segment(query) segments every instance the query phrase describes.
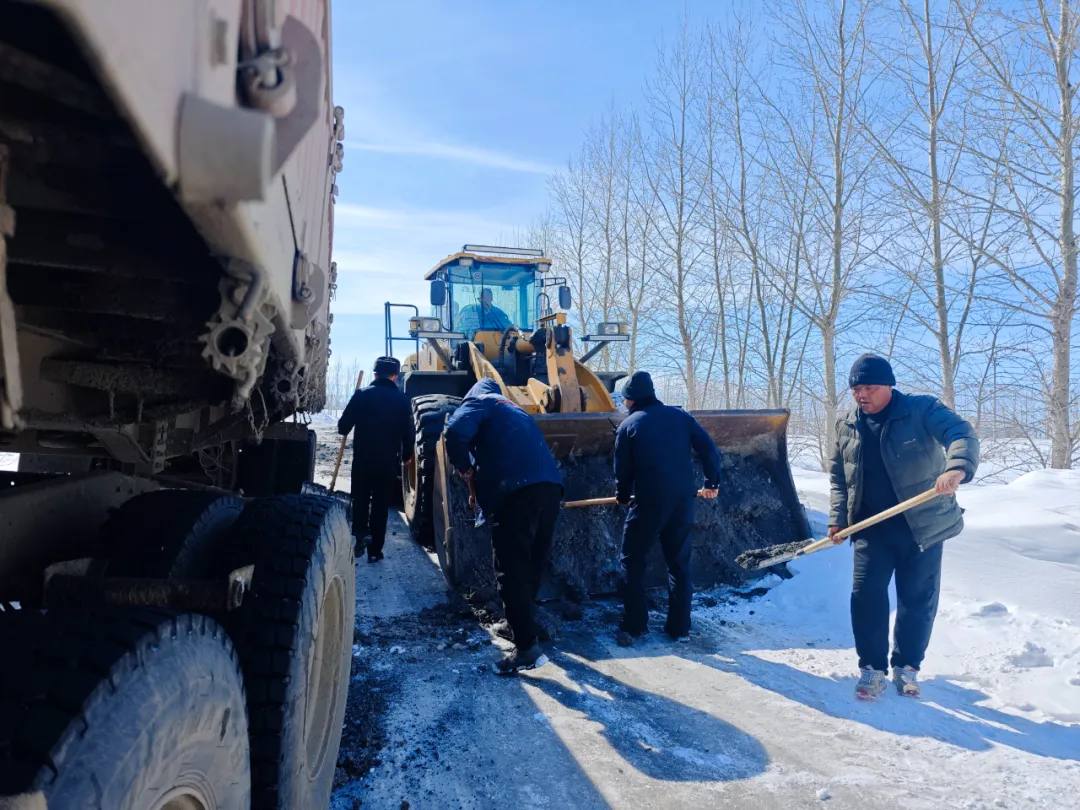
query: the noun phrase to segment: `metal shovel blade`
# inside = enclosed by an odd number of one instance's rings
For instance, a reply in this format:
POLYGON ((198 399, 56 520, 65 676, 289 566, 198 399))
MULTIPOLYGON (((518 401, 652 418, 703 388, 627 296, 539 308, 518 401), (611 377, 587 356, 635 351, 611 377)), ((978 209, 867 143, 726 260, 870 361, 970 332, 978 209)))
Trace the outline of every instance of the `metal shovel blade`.
POLYGON ((761 549, 755 549, 742 553, 736 558, 736 562, 746 570, 761 570, 793 560, 803 555, 805 549, 816 541, 810 540, 804 540, 791 543, 776 545, 761 549))

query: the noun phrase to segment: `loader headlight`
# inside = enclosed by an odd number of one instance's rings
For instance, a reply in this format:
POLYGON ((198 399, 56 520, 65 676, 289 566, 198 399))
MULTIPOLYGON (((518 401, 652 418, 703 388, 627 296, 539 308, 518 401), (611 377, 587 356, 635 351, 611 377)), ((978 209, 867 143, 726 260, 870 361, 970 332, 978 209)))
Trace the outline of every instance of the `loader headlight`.
POLYGON ((629 331, 627 322, 602 322, 597 325, 596 334, 599 336, 628 335, 629 331))
POLYGON ((442 332, 442 325, 440 319, 431 317, 414 317, 409 319, 409 334, 422 333, 442 332))

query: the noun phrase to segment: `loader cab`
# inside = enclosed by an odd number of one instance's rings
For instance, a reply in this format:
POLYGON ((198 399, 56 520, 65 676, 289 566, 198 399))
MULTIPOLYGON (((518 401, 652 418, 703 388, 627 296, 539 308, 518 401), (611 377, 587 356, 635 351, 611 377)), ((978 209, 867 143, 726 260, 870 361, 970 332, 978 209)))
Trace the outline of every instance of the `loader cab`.
POLYGON ((448 332, 463 333, 466 340, 473 341, 480 332, 502 332, 513 327, 525 332, 535 328, 538 318, 550 307, 548 295, 541 293, 543 280, 537 277, 546 271, 547 265, 535 263, 513 263, 484 261, 482 257, 463 257, 437 270, 431 275, 433 316, 438 318, 448 332))

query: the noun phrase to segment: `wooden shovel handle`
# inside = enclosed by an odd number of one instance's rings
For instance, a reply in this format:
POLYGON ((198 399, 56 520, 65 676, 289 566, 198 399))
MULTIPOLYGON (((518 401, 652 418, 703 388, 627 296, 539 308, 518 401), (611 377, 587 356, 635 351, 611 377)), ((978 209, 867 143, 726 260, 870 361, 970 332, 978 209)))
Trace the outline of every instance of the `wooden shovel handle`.
POLYGON ((931 488, 898 504, 839 531, 830 538, 824 539, 833 543, 837 538, 844 539, 863 530, 900 514, 910 509, 928 502, 939 496, 935 488, 931 488))
POLYGON ((614 505, 618 502, 616 497, 612 496, 610 497, 604 497, 571 501, 566 501, 562 503, 562 508, 577 508, 593 506, 614 505))
MULTIPOLYGON (((332 493, 335 490, 337 478, 340 470, 346 445, 348 433, 340 438, 339 446, 336 458, 334 470, 329 488, 332 493)), ((359 372, 356 384, 356 389, 361 389, 364 372, 362 368, 359 372)))
MULTIPOLYGON (((562 503, 562 508, 575 508, 595 506, 614 505, 618 503, 617 497, 612 496, 604 497, 571 501, 566 501, 562 503)), ((704 490, 700 490, 695 494, 699 497, 703 497, 701 493, 704 490)))
POLYGON ((813 542, 795 552, 791 559, 808 555, 831 547, 837 544, 837 539, 844 539, 864 529, 902 513, 907 510, 932 500, 940 494, 934 489, 928 490, 870 517, 839 531, 831 537, 826 537, 813 542))

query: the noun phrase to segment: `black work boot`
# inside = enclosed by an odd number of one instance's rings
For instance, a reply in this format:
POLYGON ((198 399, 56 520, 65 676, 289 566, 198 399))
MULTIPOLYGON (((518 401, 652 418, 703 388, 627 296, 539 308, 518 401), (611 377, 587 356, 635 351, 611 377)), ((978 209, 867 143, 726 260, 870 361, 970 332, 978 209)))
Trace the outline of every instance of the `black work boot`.
POLYGON ((617 632, 615 638, 617 645, 621 647, 630 647, 637 643, 645 636, 647 631, 643 631, 640 633, 631 633, 628 631, 620 628, 617 632))
POLYGON ((384 559, 384 554, 381 552, 376 552, 368 551, 367 561, 369 564, 374 563, 380 561, 384 559))
POLYGON ((538 643, 534 642, 532 646, 525 650, 516 648, 496 664, 496 673, 505 676, 515 675, 518 671, 533 669, 548 663, 548 658, 538 643))

